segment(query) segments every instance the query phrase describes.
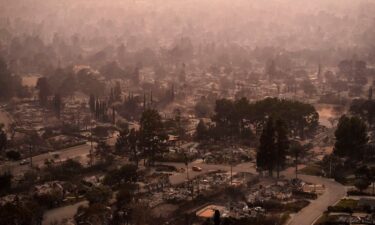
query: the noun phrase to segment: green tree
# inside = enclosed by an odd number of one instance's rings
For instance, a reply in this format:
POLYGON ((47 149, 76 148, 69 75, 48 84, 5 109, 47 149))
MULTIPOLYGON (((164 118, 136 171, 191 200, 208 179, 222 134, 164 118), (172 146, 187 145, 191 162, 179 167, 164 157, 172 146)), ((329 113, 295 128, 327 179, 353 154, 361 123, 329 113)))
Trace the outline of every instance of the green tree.
POLYGON ((212 120, 216 123, 217 131, 221 137, 226 136, 233 136, 239 134, 239 129, 240 129, 239 125, 240 119, 238 112, 236 110, 235 104, 233 101, 226 99, 220 99, 216 101, 215 110, 215 114, 212 118, 212 120))
POLYGON ((215 210, 213 218, 214 224, 215 225, 220 225, 221 221, 221 217, 220 212, 219 210, 215 210))
POLYGON ((107 164, 111 163, 113 158, 111 154, 111 146, 110 146, 104 141, 99 141, 96 147, 95 152, 96 155, 99 159, 101 163, 103 163, 107 164))
POLYGON ((317 89, 316 88, 313 84, 310 79, 306 79, 302 81, 301 86, 301 87, 305 94, 306 94, 310 97, 315 94, 317 93, 317 89))
POLYGON ((110 200, 112 196, 112 192, 110 188, 106 186, 94 186, 87 192, 85 196, 86 198, 90 203, 91 204, 99 203, 101 204, 105 204, 110 200))
POLYGON ((277 69, 276 64, 274 60, 269 60, 266 65, 265 72, 268 77, 269 80, 272 80, 276 78, 277 74, 277 69))
POLYGON ((245 132, 246 133, 248 129, 246 128, 248 127, 251 116, 252 111, 251 113, 252 107, 251 109, 250 104, 247 98, 243 98, 236 100, 234 103, 235 111, 238 115, 239 125, 239 132, 241 136, 243 136, 245 132))
POLYGON ((11 71, 8 69, 8 65, 2 57, 0 57, 0 99, 5 100, 7 100, 14 96, 18 93, 23 93, 21 92, 25 90, 21 85, 21 80, 19 77, 12 75, 11 71))
POLYGON ((298 160, 303 152, 303 146, 298 142, 292 142, 290 145, 289 151, 289 155, 294 158, 295 170, 295 174, 297 180, 298 177, 298 160))
POLYGON ((124 185, 121 185, 118 192, 117 191, 116 199, 116 203, 119 208, 129 205, 133 202, 136 189, 137 189, 137 184, 128 184, 124 185))
POLYGON ((366 124, 362 120, 357 117, 348 117, 344 115, 340 118, 335 134, 336 140, 334 148, 334 154, 343 157, 348 157, 354 160, 361 160, 364 155, 366 146, 368 142, 367 129, 366 124))
POLYGON ((41 206, 40 206, 34 202, 30 201, 18 201, 14 203, 7 203, 0 206, 0 223, 6 225, 38 225, 42 224, 43 216, 44 211, 41 206))
POLYGON ((102 224, 109 224, 110 222, 111 211, 107 207, 106 205, 98 203, 93 203, 95 204, 91 204, 87 207, 83 206, 79 207, 75 216, 74 217, 76 224, 93 224, 97 225, 102 224))
POLYGON ((21 159, 21 155, 18 151, 10 150, 11 151, 7 151, 6 154, 7 158, 11 159, 12 160, 19 160, 21 159))
POLYGON ((129 148, 132 154, 132 156, 131 158, 135 161, 137 168, 138 166, 139 161, 138 158, 138 154, 139 136, 139 132, 132 128, 128 136, 128 142, 129 148))
POLYGON ((137 131, 133 128, 129 131, 128 127, 121 129, 120 133, 117 138, 115 146, 116 151, 121 153, 130 154, 130 159, 134 160, 137 166, 138 166, 138 142, 139 136, 138 131, 137 131))
POLYGON ((117 81, 114 88, 113 93, 114 91, 114 99, 117 101, 121 101, 121 97, 122 93, 120 82, 117 81))
POLYGON ((372 186, 372 195, 374 195, 375 193, 375 167, 371 167, 369 170, 369 175, 371 180, 372 186))
POLYGON ((42 106, 46 106, 47 104, 48 98, 50 95, 51 94, 50 87, 49 85, 46 77, 42 77, 38 79, 36 87, 39 91, 39 97, 40 105, 42 106))
POLYGON ((94 113, 95 111, 96 99, 94 95, 92 94, 90 94, 89 102, 89 106, 91 113, 94 113))
POLYGON ((73 178, 82 173, 83 169, 82 165, 79 162, 72 159, 68 159, 60 165, 55 166, 50 168, 48 171, 54 179, 67 180, 73 179, 73 178))
POLYGON ((0 191, 6 190, 6 191, 10 189, 11 188, 12 180, 13 177, 11 173, 9 172, 5 172, 1 175, 0 176, 0 191))
POLYGON ((196 128, 196 138, 198 141, 202 141, 207 140, 208 136, 206 135, 208 135, 208 131, 207 127, 204 122, 203 120, 200 120, 196 128))
POLYGON ((363 192, 363 190, 367 189, 371 183, 369 180, 370 179, 364 178, 357 178, 355 181, 354 186, 359 190, 362 192, 363 192))
POLYGON ((279 178, 279 174, 281 169, 284 168, 286 159, 287 151, 289 148, 289 143, 288 134, 285 122, 283 120, 279 119, 277 120, 276 121, 275 127, 276 133, 276 164, 277 174, 277 178, 279 178))
POLYGON ((59 117, 60 119, 62 104, 62 100, 60 94, 55 94, 53 101, 53 105, 55 113, 58 119, 59 117))
POLYGON ((115 150, 119 153, 125 153, 129 151, 128 148, 129 150, 128 141, 129 143, 128 137, 130 132, 129 131, 128 126, 127 126, 120 130, 120 131, 117 137, 115 145, 115 150))
POLYGON ((275 133, 274 122, 272 117, 269 117, 260 138, 260 144, 258 148, 256 159, 257 167, 261 170, 268 170, 270 176, 272 176, 273 171, 275 166, 275 148, 276 150, 275 141, 275 133))
POLYGON ((350 107, 350 112, 356 116, 360 117, 362 119, 368 123, 371 126, 373 122, 373 116, 375 113, 375 101, 371 100, 359 99, 354 99, 351 104, 350 107))
POLYGON ((7 137, 6 133, 3 128, 4 128, 4 125, 0 123, 0 153, 4 151, 6 149, 7 143, 7 137))
POLYGON ((208 100, 206 98, 202 97, 196 104, 194 107, 195 115, 200 118, 204 117, 208 117, 212 111, 212 107, 208 100))
POLYGON ((4 59, 2 58, 0 58, 0 98, 4 99, 8 99, 13 96, 14 92, 11 86, 10 87, 11 81, 11 73, 8 69, 8 67, 4 59))
POLYGON ((137 166, 132 164, 127 164, 118 169, 116 169, 107 174, 105 178, 104 179, 104 183, 108 185, 112 185, 129 184, 133 184, 138 181, 139 175, 137 170, 137 166))
POLYGON ((156 154, 164 150, 165 143, 167 136, 165 133, 163 123, 160 115, 157 110, 153 109, 146 109, 142 114, 140 122, 140 128, 139 133, 140 141, 140 145, 143 149, 145 158, 148 158, 148 164, 151 165, 154 161, 156 154))
POLYGON ((173 121, 174 127, 175 132, 174 133, 178 136, 180 140, 184 140, 183 139, 186 135, 186 130, 184 126, 181 110, 178 108, 176 108, 173 113, 174 113, 174 117, 173 121))

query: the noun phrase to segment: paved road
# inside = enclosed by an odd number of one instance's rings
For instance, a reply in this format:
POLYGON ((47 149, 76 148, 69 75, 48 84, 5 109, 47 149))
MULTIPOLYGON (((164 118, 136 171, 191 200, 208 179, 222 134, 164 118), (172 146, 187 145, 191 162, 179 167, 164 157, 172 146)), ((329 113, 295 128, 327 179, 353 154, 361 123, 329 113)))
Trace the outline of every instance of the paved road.
MULTIPOLYGON (((329 206, 333 205, 341 199, 346 195, 346 187, 330 179, 325 178, 321 177, 306 175, 298 175, 299 178, 307 182, 318 184, 323 184, 326 189, 324 193, 315 200, 312 201, 311 204, 306 207, 292 217, 288 224, 289 225, 310 225, 314 223, 323 213, 327 208, 329 206)), ((287 169, 283 174, 288 178, 293 178, 294 174, 290 171, 294 171, 291 169, 287 169)))
MULTIPOLYGON (((56 151, 35 156, 32 158, 33 164, 33 166, 37 166, 39 167, 43 166, 46 159, 53 159, 53 154, 58 154, 60 158, 56 159, 62 161, 70 158, 71 159, 79 158, 83 160, 87 159, 86 155, 89 154, 90 150, 90 145, 88 144, 85 144, 81 145, 56 151)), ((17 162, 8 162, 2 165, 0 165, 0 173, 9 170, 14 176, 21 175, 25 172, 30 169, 30 165, 20 165, 18 160, 17 162)))
MULTIPOLYGON (((196 177, 196 176, 208 173, 212 171, 221 170, 230 172, 230 166, 228 165, 222 165, 206 164, 201 160, 197 160, 188 164, 189 168, 188 171, 190 179, 196 177), (201 168, 203 170, 199 172, 191 170, 193 166, 197 166, 201 168)), ((248 172, 253 174, 257 173, 255 169, 254 163, 245 163, 239 164, 233 167, 233 172, 248 172)), ((186 171, 182 173, 176 173, 170 176, 169 178, 172 185, 176 185, 177 184, 182 183, 187 180, 187 175, 186 171)), ((182 168, 186 169, 186 167, 184 163, 159 163, 161 164, 175 166, 177 169, 182 168)))

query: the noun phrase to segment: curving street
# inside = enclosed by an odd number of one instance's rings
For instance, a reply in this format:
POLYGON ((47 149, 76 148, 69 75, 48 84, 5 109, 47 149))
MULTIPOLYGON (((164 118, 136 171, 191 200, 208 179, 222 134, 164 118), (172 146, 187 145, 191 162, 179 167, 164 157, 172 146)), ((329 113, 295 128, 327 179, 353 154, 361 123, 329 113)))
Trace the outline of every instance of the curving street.
MULTIPOLYGON (((304 175, 297 176, 302 180, 306 182, 314 183, 319 184, 323 184, 325 187, 325 192, 315 200, 311 201, 311 203, 306 207, 292 217, 287 224, 290 225, 310 225, 314 223, 323 213, 327 208, 329 206, 333 205, 341 199, 346 196, 346 187, 334 181, 334 180, 316 176, 304 175)), ((285 173, 285 176, 291 178, 295 175, 290 173, 285 173)))

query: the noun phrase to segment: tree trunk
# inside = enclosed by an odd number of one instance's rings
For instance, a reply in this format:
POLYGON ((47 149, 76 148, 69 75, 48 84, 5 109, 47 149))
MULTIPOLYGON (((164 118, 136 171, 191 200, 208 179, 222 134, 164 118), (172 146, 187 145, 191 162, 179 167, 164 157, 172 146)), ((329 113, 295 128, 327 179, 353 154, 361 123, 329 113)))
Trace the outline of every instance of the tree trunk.
POLYGON ((281 178, 280 177, 280 168, 278 164, 277 166, 277 179, 281 178))
POLYGON ((269 176, 272 177, 273 177, 273 170, 271 169, 269 169, 269 176))
POLYGON ((137 148, 135 147, 133 151, 135 163, 138 169, 139 160, 138 159, 137 152, 137 148))

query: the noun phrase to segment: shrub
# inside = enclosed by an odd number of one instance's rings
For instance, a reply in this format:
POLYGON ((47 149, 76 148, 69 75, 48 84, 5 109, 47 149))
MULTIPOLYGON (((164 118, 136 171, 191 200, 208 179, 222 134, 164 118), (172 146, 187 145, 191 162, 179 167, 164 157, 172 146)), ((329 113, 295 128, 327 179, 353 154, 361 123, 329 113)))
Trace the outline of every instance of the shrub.
POLYGON ((8 151, 6 153, 7 158, 11 159, 12 160, 20 160, 21 156, 21 154, 19 152, 12 150, 8 151))
POLYGON ((286 204, 284 207, 285 207, 285 210, 287 210, 291 212, 297 212, 304 208, 310 204, 310 202, 306 200, 298 200, 298 201, 286 204))
POLYGON ((295 190, 292 192, 293 196, 302 198, 313 199, 317 199, 317 195, 316 193, 312 193, 300 191, 295 190))

